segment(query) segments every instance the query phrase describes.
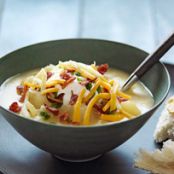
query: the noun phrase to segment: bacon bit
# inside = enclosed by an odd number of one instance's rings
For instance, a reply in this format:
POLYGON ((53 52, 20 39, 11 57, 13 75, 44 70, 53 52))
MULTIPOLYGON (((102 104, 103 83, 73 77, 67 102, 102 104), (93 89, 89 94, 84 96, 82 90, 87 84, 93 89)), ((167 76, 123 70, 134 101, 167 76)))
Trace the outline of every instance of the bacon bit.
POLYGON ((86 86, 87 84, 91 83, 91 80, 87 79, 85 80, 80 82, 80 83, 82 86, 86 86))
POLYGON ((46 96, 48 100, 49 101, 53 103, 62 103, 62 100, 57 99, 52 96, 52 94, 51 96, 49 92, 46 96))
POLYGON ((117 98, 120 103, 123 102, 127 101, 129 100, 122 97, 118 96, 117 97, 117 98))
POLYGON ((69 79, 65 81, 65 82, 62 86, 63 89, 69 84, 72 82, 77 78, 75 77, 70 77, 69 79))
POLYGON ((77 78, 72 76, 67 72, 67 70, 66 70, 64 71, 60 74, 60 76, 61 78, 65 80, 66 80, 62 86, 63 89, 69 84, 77 78))
POLYGON ((108 64, 102 64, 98 66, 97 67, 97 71, 102 74, 103 74, 107 71, 109 67, 108 64))
POLYGON ((15 113, 19 113, 21 110, 21 106, 19 106, 17 102, 13 102, 9 107, 9 110, 15 112, 15 113))
POLYGON ((59 110, 55 108, 51 107, 46 104, 44 104, 45 107, 47 111, 51 112, 52 114, 57 116, 59 114, 59 110))
POLYGON ((54 74, 52 72, 47 72, 47 79, 48 79, 54 74))
POLYGON ((48 93, 46 96, 48 100, 49 101, 53 103, 63 103, 63 98, 65 94, 66 93, 62 93, 60 94, 56 97, 53 97, 55 96, 51 93, 48 93))
MULTIPOLYGON (((80 82, 81 85, 84 86, 88 85, 89 83, 93 83, 97 78, 96 76, 96 78, 92 80, 93 79, 88 79, 87 77, 87 79, 80 82)), ((107 90, 107 92, 108 92, 108 91, 107 90)))
POLYGON ((72 90, 71 92, 71 96, 69 104, 72 105, 74 105, 76 103, 78 96, 79 95, 74 94, 72 90))
POLYGON ((55 98, 60 100, 63 101, 63 96, 64 98, 65 93, 61 93, 55 98))
POLYGON ((69 114, 67 113, 63 113, 63 114, 59 116, 60 121, 68 121, 69 119, 69 114))
POLYGON ((22 102, 23 103, 25 99, 27 91, 28 91, 29 87, 25 85, 23 91, 21 95, 21 99, 20 97, 19 102, 22 102))
POLYGON ((93 78, 95 79, 91 79, 87 78, 87 79, 89 82, 93 82, 97 80, 97 77, 93 78))
POLYGON ((16 91, 18 95, 21 95, 23 93, 24 89, 25 88, 21 85, 20 85, 16 87, 16 91))
POLYGON ((65 80, 69 80, 72 76, 65 70, 66 71, 63 71, 60 75, 61 78, 65 80))
POLYGON ((104 107, 97 104, 95 104, 94 107, 100 114, 104 114, 105 112, 101 109, 104 107))

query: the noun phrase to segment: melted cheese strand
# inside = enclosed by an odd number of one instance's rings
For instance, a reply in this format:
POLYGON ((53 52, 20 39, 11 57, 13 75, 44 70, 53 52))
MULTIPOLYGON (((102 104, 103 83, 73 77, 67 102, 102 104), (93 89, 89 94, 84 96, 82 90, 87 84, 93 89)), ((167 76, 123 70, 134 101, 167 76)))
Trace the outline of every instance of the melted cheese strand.
POLYGON ((98 94, 92 98, 88 105, 86 110, 85 113, 83 123, 85 125, 89 125, 90 123, 90 118, 91 112, 95 103, 101 98, 105 99, 109 99, 110 98, 110 94, 108 93, 101 93, 99 94, 98 94))
POLYGON ((86 90, 87 89, 83 88, 80 93, 74 106, 74 109, 72 119, 73 122, 80 122, 81 118, 80 113, 80 109, 82 104, 82 100, 84 95, 86 91, 86 90))
POLYGON ((111 122, 115 121, 119 121, 123 119, 124 118, 126 117, 124 115, 120 113, 115 113, 117 114, 108 114, 110 115, 106 114, 101 114, 101 115, 100 119, 106 121, 111 121, 111 122))
POLYGON ((40 93, 43 95, 47 94, 48 93, 58 92, 59 89, 57 88, 49 88, 44 90, 40 93))

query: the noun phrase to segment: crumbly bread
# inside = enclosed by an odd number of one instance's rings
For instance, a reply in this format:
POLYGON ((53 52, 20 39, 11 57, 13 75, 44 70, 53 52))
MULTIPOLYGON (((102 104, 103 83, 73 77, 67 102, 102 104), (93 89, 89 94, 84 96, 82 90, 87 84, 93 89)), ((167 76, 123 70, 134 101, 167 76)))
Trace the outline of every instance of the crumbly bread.
POLYGON ((167 140, 169 141, 164 142, 163 147, 161 150, 158 150, 158 149, 153 152, 149 152, 145 150, 141 149, 138 153, 137 155, 137 159, 135 161, 135 167, 143 169, 151 172, 155 174, 174 174, 174 141, 170 140, 167 140))
POLYGON ((171 97, 167 102, 163 111, 162 112, 156 127, 154 134, 154 138, 156 142, 161 142, 168 139, 173 139, 174 141, 174 97, 171 97))

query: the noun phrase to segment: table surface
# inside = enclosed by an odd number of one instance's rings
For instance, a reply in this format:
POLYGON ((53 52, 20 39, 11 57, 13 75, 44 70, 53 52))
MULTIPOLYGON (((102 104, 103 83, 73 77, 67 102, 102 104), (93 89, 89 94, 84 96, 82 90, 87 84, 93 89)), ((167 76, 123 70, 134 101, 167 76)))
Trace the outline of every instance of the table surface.
MULTIPOLYGON (((146 0, 142 1, 136 0, 129 1, 113 0, 62 0, 32 0, 28 1, 20 0, 0 0, 0 57, 16 49, 33 43, 65 38, 94 38, 107 39, 122 42, 136 46, 150 53, 174 28, 174 15, 173 10, 174 0, 146 0)), ((64 174, 73 173, 94 174, 92 173, 113 174, 117 173, 122 174, 143 174, 147 172, 132 168, 133 160, 138 149, 142 147, 150 150, 156 148, 152 136, 158 117, 162 108, 159 108, 158 110, 143 128, 138 133, 125 143, 116 149, 106 154, 102 157, 92 162, 74 164, 62 162, 55 159, 49 154, 32 145, 22 137, 0 116, 0 168, 4 173, 13 174, 36 174, 40 173, 44 174, 51 173, 51 174, 58 173, 64 174)), ((173 48, 163 57, 162 61, 174 64, 173 54, 174 50, 173 48)), ((174 80, 174 66, 168 65, 170 72, 174 80)), ((174 90, 171 87, 172 94, 174 90)))
MULTIPOLYGON (((122 42, 136 46, 150 53, 167 35, 173 31, 174 25, 174 14, 173 12, 174 0, 133 0, 129 1, 121 0, 57 0, 31 0, 27 1, 23 0, 0 0, 0 56, 1 56, 20 47, 38 42, 66 38, 96 38, 107 39, 122 42)), ((174 51, 174 47, 162 60, 166 62, 174 63, 173 55, 174 51)))

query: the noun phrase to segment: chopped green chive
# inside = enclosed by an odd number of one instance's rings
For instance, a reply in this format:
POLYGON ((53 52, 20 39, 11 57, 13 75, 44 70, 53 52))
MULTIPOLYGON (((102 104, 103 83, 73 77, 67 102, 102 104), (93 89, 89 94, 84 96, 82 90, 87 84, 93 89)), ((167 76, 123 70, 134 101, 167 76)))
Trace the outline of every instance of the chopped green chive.
POLYGON ((87 85, 86 83, 86 89, 89 90, 92 88, 92 83, 88 83, 87 85))
POLYGON ((100 93, 102 92, 102 90, 100 86, 97 88, 97 92, 100 93))
POLYGON ((48 120, 50 117, 50 116, 47 112, 41 111, 40 113, 40 117, 41 115, 44 120, 48 120))
POLYGON ((53 103, 52 102, 51 107, 57 108, 60 108, 61 107, 63 103, 53 103))
POLYGON ((82 75, 78 72, 76 72, 75 74, 76 76, 80 76, 82 75))
POLYGON ((53 93, 55 98, 57 97, 57 92, 55 92, 53 93))
POLYGON ((77 81, 80 82, 82 82, 82 78, 78 77, 77 76, 77 81))

